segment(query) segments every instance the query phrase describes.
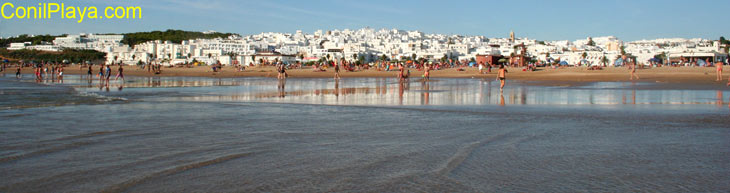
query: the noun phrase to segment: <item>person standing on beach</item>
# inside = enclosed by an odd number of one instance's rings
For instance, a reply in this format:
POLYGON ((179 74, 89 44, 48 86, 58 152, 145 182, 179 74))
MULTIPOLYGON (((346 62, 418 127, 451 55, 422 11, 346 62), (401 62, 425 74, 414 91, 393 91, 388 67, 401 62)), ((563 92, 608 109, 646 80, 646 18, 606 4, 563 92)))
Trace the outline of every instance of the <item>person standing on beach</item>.
POLYGON ((723 62, 719 62, 719 61, 715 63, 716 67, 716 81, 721 81, 722 79, 723 62))
POLYGON ((484 64, 483 62, 479 62, 478 66, 479 72, 479 74, 483 74, 483 70, 484 64))
POLYGON ((108 82, 110 79, 111 74, 111 70, 110 65, 107 65, 106 68, 105 72, 106 76, 106 81, 108 82))
POLYGON ((497 78, 500 82, 500 92, 502 92, 503 88, 505 85, 506 73, 508 72, 504 65, 500 65, 500 67, 498 71, 498 78, 497 78))
POLYGON ((636 62, 633 60, 629 62, 627 62, 627 56, 623 55, 622 58, 625 63, 626 61, 630 72, 630 80, 634 80, 634 78, 635 76, 637 80, 639 79, 638 75, 635 74, 636 70, 636 62))
POLYGON ((404 78, 404 69, 403 65, 399 63, 398 66, 399 70, 398 77, 399 80, 403 80, 404 78))
POLYGON ((89 80, 91 80, 92 76, 92 67, 90 64, 88 67, 87 75, 89 80))
POLYGON ((103 80, 104 76, 104 64, 101 64, 100 67, 98 75, 100 83, 103 80))
POLYGON ((424 80, 426 81, 430 80, 430 76, 431 64, 433 63, 429 63, 429 64, 424 65, 424 80))
POLYGON ((59 66, 61 67, 58 67, 57 72, 58 70, 58 78, 59 82, 63 83, 63 66, 59 66))
POLYGON ((339 63, 333 62, 334 64, 334 70, 335 72, 334 79, 340 79, 340 73, 339 75, 340 67, 343 64, 344 60, 345 59, 341 59, 339 63))
POLYGON ((121 76, 123 83, 125 79, 124 78, 123 71, 123 67, 120 65, 118 69, 117 76, 116 74, 115 81, 119 79, 121 76))

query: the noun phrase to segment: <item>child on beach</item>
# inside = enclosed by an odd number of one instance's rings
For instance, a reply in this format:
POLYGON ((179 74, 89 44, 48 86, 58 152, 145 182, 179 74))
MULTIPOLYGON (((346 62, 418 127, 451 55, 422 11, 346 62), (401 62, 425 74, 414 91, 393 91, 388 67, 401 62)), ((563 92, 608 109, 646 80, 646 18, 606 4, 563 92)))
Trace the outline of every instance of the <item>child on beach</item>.
POLYGON ((502 92, 503 88, 505 85, 506 73, 508 72, 504 66, 505 65, 500 65, 500 67, 498 71, 498 78, 497 78, 500 82, 500 92, 502 92))

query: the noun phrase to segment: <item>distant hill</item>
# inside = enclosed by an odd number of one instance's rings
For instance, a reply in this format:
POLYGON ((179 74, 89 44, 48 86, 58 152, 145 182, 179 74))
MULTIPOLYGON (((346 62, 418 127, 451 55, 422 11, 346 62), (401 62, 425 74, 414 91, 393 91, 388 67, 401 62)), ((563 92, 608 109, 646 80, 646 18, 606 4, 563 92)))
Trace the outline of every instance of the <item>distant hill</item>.
POLYGON ((122 43, 132 46, 149 41, 157 40, 166 41, 170 41, 174 43, 180 43, 184 40, 195 39, 205 39, 224 38, 237 34, 229 33, 222 33, 216 32, 207 34, 202 32, 198 32, 178 30, 168 30, 166 31, 161 31, 141 32, 129 33, 121 34, 125 36, 123 37, 122 43))
POLYGON ((34 60, 37 62, 43 61, 58 62, 65 60, 72 62, 97 61, 106 59, 106 53, 101 52, 94 50, 85 50, 69 49, 65 49, 59 52, 53 52, 34 50, 29 50, 25 49, 12 51, 4 48, 0 48, 0 58, 15 60, 24 60, 29 61, 34 60))
POLYGON ((14 37, 6 39, 0 39, 0 47, 9 47, 10 43, 33 42, 32 43, 33 45, 37 45, 41 43, 42 42, 51 42, 57 37, 67 36, 64 34, 59 36, 49 35, 38 35, 31 37, 30 35, 24 34, 22 35, 17 36, 19 37, 14 37))
MULTIPOLYGON (((205 39, 224 38, 237 34, 231 33, 219 33, 221 32, 207 33, 190 31, 176 30, 169 29, 164 31, 139 32, 118 34, 111 33, 106 35, 124 35, 122 43, 132 46, 146 42, 155 40, 170 41, 174 43, 180 43, 184 40, 195 39, 205 39)), ((37 35, 32 37, 26 34, 16 37, 5 39, 0 39, 0 47, 9 47, 10 43, 28 42, 32 42, 33 45, 38 45, 42 42, 52 42, 57 37, 64 37, 68 34, 58 35, 37 35)))

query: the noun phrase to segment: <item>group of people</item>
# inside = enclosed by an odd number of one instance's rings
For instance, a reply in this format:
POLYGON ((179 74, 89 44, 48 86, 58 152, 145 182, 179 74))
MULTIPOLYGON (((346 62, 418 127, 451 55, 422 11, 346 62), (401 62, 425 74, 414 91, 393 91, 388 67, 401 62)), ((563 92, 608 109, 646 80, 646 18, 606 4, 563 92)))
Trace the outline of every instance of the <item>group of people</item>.
MULTIPOLYGON (((110 81, 110 79, 112 72, 110 65, 107 65, 101 64, 99 68, 99 73, 98 71, 97 77, 99 77, 99 81, 106 81, 106 82, 110 81)), ((119 65, 115 79, 115 81, 119 79, 120 78, 122 78, 122 81, 125 81, 123 72, 124 70, 122 65, 119 65)), ((88 79, 92 79, 92 67, 90 64, 88 67, 87 73, 88 79)))
MULTIPOLYGON (((45 75, 45 77, 49 77, 53 80, 58 80, 62 82, 63 80, 64 71, 64 67, 63 65, 53 64, 38 64, 34 69, 34 74, 37 81, 43 81, 45 75)), ((21 77, 21 68, 19 65, 16 70, 16 77, 19 78, 21 77)))
POLYGON ((286 71, 286 65, 284 63, 280 62, 278 62, 276 66, 276 67, 278 74, 277 78, 281 80, 281 79, 285 79, 289 76, 288 75, 286 71))

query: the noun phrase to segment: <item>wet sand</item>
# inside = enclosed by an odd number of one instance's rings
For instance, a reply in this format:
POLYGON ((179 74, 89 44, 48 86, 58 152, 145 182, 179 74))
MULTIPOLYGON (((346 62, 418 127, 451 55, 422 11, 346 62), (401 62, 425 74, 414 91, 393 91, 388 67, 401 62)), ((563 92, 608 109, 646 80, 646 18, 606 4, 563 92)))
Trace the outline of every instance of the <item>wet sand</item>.
MULTIPOLYGON (((507 79, 531 81, 545 81, 546 86, 553 86, 565 83, 575 84, 577 82, 606 82, 629 81, 629 70, 624 67, 609 67, 602 70, 589 70, 584 67, 570 67, 557 69, 541 68, 533 72, 526 72, 519 68, 508 68, 507 79)), ((719 85, 726 85, 727 79, 719 82, 715 81, 715 68, 711 67, 662 67, 647 69, 637 69, 637 75, 641 78, 635 82, 686 83, 697 83, 719 85)), ((161 74, 150 73, 135 66, 129 66, 124 68, 126 76, 164 76, 168 77, 175 76, 200 77, 276 77, 277 74, 274 67, 251 67, 242 72, 238 72, 234 67, 224 67, 221 72, 213 72, 210 67, 201 66, 192 68, 164 67, 161 74)), ((456 69, 448 69, 432 71, 432 78, 496 78, 496 68, 491 73, 479 74, 478 69, 467 67, 464 72, 456 69)), ((315 72, 310 68, 292 69, 287 70, 290 77, 305 78, 322 78, 335 77, 332 68, 324 72, 315 72)), ((341 77, 397 77, 397 71, 379 71, 372 69, 354 72, 342 72, 341 77)), ((77 66, 65 67, 66 74, 86 74, 87 69, 81 69, 77 66)), ((420 79, 423 72, 411 68, 411 79, 420 79)), ((32 73, 32 68, 25 68, 22 73, 32 73)), ((98 73, 98 66, 93 68, 93 74, 98 73)), ((14 73, 14 68, 12 68, 3 73, 14 73)), ((116 67, 112 67, 112 75, 116 75, 116 67)), ((728 76, 728 72, 724 72, 724 79, 728 76)))
POLYGON ((0 103, 0 117, 3 121, 0 142, 0 192, 181 192, 202 191, 225 192, 648 192, 728 192, 730 179, 729 102, 730 91, 715 89, 693 90, 664 90, 658 85, 690 85, 694 83, 671 84, 639 82, 577 82, 575 86, 531 86, 531 81, 510 80, 502 93, 493 79, 445 78, 429 81, 400 81, 390 78, 293 78, 278 82, 273 78, 142 77, 132 75, 124 81, 112 81, 108 84, 76 75, 66 77, 63 83, 48 81, 36 84, 30 74, 19 80, 7 75, 0 77, 0 103))

